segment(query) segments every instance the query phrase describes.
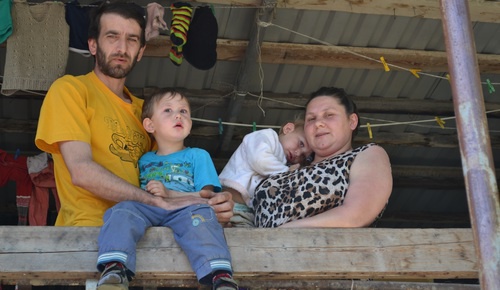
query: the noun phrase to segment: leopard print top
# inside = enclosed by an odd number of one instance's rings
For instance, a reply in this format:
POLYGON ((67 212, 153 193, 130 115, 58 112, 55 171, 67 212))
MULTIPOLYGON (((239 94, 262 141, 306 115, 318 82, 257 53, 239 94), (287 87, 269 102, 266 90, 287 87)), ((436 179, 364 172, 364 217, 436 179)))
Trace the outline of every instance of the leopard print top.
POLYGON ((312 165, 300 168, 296 170, 277 174, 270 176, 258 185, 256 189, 253 201, 253 206, 255 210, 255 226, 260 227, 277 227, 290 221, 316 215, 338 206, 342 205, 348 188, 350 168, 357 154, 375 145, 371 143, 322 161, 312 165))

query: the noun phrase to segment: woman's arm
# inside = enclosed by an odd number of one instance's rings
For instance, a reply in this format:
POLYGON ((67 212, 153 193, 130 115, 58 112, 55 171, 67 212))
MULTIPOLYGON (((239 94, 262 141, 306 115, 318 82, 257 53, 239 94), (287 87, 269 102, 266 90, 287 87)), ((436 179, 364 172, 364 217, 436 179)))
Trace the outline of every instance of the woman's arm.
POLYGON ((315 216, 293 221, 280 226, 282 227, 362 227, 369 226, 380 213, 386 204, 392 191, 392 176, 390 163, 388 155, 382 147, 378 146, 373 146, 358 154, 351 167, 349 179, 350 181, 344 202, 342 205, 315 216))

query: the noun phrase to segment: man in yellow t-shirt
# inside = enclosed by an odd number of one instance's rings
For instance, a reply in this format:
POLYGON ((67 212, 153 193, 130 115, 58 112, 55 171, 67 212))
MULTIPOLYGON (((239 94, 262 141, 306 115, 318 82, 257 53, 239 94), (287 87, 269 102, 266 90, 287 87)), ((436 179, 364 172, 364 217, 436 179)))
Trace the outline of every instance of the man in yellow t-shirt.
POLYGON ((141 8, 131 3, 116 2, 102 5, 93 12, 89 30, 89 50, 95 58, 95 66, 93 71, 83 76, 65 76, 55 81, 49 90, 42 105, 35 142, 38 148, 52 154, 54 161, 56 183, 61 204, 60 210, 56 222, 57 226, 101 226, 104 212, 118 201, 130 200, 171 210, 202 202, 212 204, 220 222, 227 222, 232 215, 232 198, 229 192, 204 194, 203 198, 188 197, 165 198, 155 196, 139 188, 137 161, 141 155, 151 149, 152 143, 144 129, 140 120, 143 101, 133 96, 125 86, 126 76, 141 58, 145 49, 145 21, 141 8))

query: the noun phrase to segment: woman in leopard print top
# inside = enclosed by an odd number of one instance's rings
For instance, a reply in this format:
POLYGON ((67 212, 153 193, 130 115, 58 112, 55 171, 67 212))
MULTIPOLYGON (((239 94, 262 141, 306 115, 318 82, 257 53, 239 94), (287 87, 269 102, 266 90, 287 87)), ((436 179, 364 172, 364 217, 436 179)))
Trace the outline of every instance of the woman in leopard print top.
POLYGON ((359 127, 359 116, 355 105, 342 88, 324 87, 312 94, 306 106, 305 127, 306 138, 315 155, 311 165, 292 171, 273 175, 264 180, 256 189, 253 204, 255 212, 255 226, 262 227, 362 227, 371 225, 382 212, 386 205, 392 190, 392 177, 389 159, 384 149, 372 143, 352 150, 352 140, 359 127))

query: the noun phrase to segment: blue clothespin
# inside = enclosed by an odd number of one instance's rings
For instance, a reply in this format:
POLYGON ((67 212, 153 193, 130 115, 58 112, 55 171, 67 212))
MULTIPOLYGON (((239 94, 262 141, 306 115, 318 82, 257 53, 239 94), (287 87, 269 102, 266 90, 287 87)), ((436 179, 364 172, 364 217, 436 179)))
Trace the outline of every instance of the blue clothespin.
POLYGON ((220 118, 218 119, 219 123, 219 135, 222 135, 223 131, 222 119, 220 118))
POLYGON ((20 149, 18 148, 15 153, 14 158, 15 161, 19 156, 20 154, 20 149))

